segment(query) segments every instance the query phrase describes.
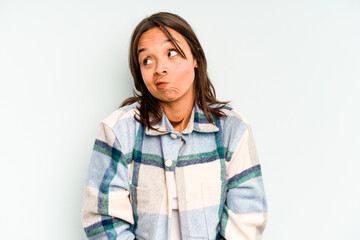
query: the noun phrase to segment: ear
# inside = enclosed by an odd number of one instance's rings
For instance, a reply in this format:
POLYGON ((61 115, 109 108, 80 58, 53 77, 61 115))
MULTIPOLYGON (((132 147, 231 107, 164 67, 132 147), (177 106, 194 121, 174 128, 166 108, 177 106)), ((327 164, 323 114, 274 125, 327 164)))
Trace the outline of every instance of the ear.
POLYGON ((194 68, 198 68, 197 60, 194 58, 193 60, 193 64, 194 68))

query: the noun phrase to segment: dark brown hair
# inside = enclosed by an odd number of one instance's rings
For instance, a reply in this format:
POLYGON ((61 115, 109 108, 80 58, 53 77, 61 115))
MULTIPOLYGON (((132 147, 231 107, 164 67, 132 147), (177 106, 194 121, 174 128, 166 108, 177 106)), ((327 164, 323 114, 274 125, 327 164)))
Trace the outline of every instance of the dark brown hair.
POLYGON ((131 104, 138 101, 140 105, 138 108, 139 114, 136 118, 137 121, 145 125, 151 129, 155 129, 152 126, 162 120, 162 109, 156 98, 151 95, 143 81, 138 60, 138 45, 141 35, 148 30, 158 27, 168 36, 171 42, 179 52, 182 57, 187 58, 183 52, 167 29, 170 28, 174 30, 183 36, 190 48, 194 59, 196 59, 198 67, 195 70, 194 88, 196 89, 195 94, 195 102, 203 111, 209 122, 214 123, 212 117, 219 118, 226 115, 220 109, 230 102, 222 102, 217 100, 215 90, 207 74, 207 63, 205 54, 194 32, 189 24, 182 18, 178 15, 166 12, 159 12, 144 19, 138 24, 133 32, 130 44, 129 59, 129 65, 134 80, 134 84, 137 92, 134 91, 134 96, 127 99, 123 102, 120 107, 131 104), (150 122, 150 116, 154 116, 150 122))

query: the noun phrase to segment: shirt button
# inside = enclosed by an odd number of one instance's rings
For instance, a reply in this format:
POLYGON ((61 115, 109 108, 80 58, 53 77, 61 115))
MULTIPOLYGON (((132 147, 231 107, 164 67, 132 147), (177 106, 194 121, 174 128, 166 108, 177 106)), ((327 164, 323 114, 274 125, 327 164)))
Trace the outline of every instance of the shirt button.
POLYGON ((172 133, 171 132, 170 136, 172 139, 176 139, 177 138, 176 134, 172 133))
POLYGON ((167 160, 166 159, 165 164, 167 167, 171 167, 172 165, 172 160, 167 160))

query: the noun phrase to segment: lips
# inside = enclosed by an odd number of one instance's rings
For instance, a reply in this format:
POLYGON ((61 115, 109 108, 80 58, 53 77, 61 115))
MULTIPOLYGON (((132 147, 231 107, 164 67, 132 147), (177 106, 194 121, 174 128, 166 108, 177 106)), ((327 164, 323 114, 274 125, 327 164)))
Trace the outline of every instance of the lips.
POLYGON ((169 82, 157 82, 157 88, 162 89, 166 87, 168 83, 169 82))

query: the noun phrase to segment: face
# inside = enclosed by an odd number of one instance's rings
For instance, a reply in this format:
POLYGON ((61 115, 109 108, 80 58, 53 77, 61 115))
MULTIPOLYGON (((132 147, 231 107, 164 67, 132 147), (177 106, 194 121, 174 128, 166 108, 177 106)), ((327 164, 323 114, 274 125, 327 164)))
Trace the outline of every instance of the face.
POLYGON ((194 100, 194 92, 193 88, 195 75, 195 69, 197 65, 196 59, 193 58, 190 48, 183 36, 174 30, 169 28, 167 28, 186 56, 186 59, 181 56, 164 32, 159 28, 153 28, 143 33, 139 39, 138 52, 141 75, 146 86, 150 93, 161 102, 165 103, 177 101, 183 99, 190 100, 194 100))

